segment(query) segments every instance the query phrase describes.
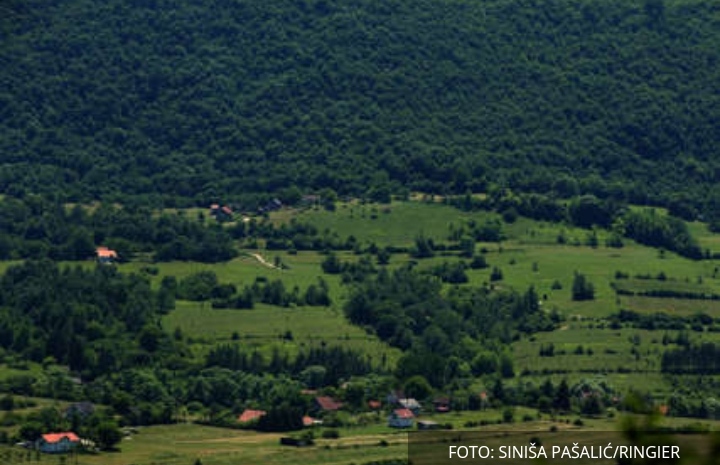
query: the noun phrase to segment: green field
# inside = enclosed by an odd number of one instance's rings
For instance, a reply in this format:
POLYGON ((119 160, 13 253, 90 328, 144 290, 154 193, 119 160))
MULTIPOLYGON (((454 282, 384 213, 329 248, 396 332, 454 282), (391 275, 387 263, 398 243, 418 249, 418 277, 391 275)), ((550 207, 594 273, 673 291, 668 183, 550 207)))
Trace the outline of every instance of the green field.
MULTIPOLYGON (((137 433, 125 438, 120 445, 120 452, 93 455, 81 454, 68 456, 64 463, 82 465, 193 465, 198 458, 205 465, 232 465, 260 462, 271 465, 346 465, 382 460, 408 458, 408 437, 405 431, 392 431, 388 428, 340 429, 340 439, 316 439, 315 447, 301 448, 279 446, 280 434, 264 434, 187 424, 139 428, 137 433)), ((556 442, 569 445, 575 442, 588 441, 591 436, 603 435, 604 441, 619 443, 622 437, 618 431, 620 419, 585 419, 582 426, 574 426, 570 417, 537 421, 496 424, 471 429, 475 434, 495 436, 501 432, 503 444, 525 441, 531 436, 539 436, 548 443, 556 442), (551 428, 558 432, 552 433, 551 428)), ((452 414, 429 418, 458 425, 470 420, 494 420, 499 418, 499 411, 452 414)), ((0 447, 0 456, 7 465, 25 463, 26 453, 22 448, 0 447)), ((41 465, 56 465, 62 462, 58 456, 40 455, 37 462, 33 453, 29 462, 41 465)), ((688 424, 686 420, 663 419, 661 424, 679 426, 688 424)), ((703 422, 711 427, 716 426, 714 422, 703 422)), ((521 408, 515 414, 523 413, 521 408)), ((322 429, 315 433, 320 436, 322 429)))
POLYGON ((230 341, 235 332, 239 342, 245 346, 258 347, 266 352, 275 346, 294 354, 300 348, 316 347, 322 344, 335 345, 362 351, 372 358, 378 364, 384 357, 387 361, 388 366, 392 366, 399 355, 399 351, 388 346, 359 328, 348 323, 342 313, 336 308, 311 307, 281 308, 259 304, 252 310, 212 309, 209 304, 179 301, 176 309, 163 319, 163 325, 169 332, 179 327, 186 335, 204 342, 230 341), (285 340, 289 332, 292 340, 285 340))

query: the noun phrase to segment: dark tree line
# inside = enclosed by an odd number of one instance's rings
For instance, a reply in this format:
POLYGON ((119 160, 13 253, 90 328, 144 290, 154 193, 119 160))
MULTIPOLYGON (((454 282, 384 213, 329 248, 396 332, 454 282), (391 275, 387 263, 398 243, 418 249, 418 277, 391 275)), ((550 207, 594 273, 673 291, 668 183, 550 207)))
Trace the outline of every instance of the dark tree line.
POLYGON ((20 200, 7 198, 0 201, 0 259, 37 258, 49 258, 55 260, 83 260, 95 258, 96 246, 104 245, 117 251, 120 260, 128 259, 137 253, 149 253, 157 261, 188 260, 203 262, 215 262, 229 260, 236 255, 230 234, 215 221, 205 224, 194 218, 188 218, 180 214, 157 214, 148 208, 126 205, 122 207, 104 204, 92 207, 76 205, 71 207, 33 196, 20 200))
POLYGON ((661 370, 663 373, 684 374, 716 374, 720 373, 720 348, 713 343, 702 343, 702 344, 690 346, 672 350, 667 350, 663 353, 661 365, 661 370))
POLYGON ((243 349, 237 344, 225 344, 213 348, 208 354, 205 361, 207 367, 214 366, 256 374, 271 373, 276 375, 285 374, 297 377, 305 370, 311 367, 324 367, 323 385, 336 385, 340 380, 349 379, 353 376, 362 376, 372 373, 374 368, 368 359, 366 355, 353 350, 337 346, 314 348, 303 350, 293 358, 276 350, 268 360, 256 351, 250 351, 243 349))

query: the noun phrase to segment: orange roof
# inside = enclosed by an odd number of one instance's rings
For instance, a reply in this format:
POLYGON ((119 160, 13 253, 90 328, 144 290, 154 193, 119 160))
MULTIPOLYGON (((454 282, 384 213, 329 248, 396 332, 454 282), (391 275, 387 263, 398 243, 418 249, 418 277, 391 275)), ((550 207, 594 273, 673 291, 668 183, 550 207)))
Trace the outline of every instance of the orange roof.
POLYGON ((97 247, 96 252, 98 257, 103 258, 117 258, 117 254, 115 251, 103 246, 99 246, 101 247, 97 247))
POLYGON ((376 400, 369 400, 368 403, 369 408, 373 409, 377 409, 381 408, 382 404, 380 401, 376 400))
POLYGON ((210 207, 211 210, 216 210, 220 208, 219 204, 212 204, 210 207))
POLYGON ((260 418, 266 414, 266 412, 262 410, 258 410, 246 409, 238 418, 238 422, 242 423, 246 423, 260 418))
POLYGON ((309 416, 303 416, 302 421, 304 426, 313 426, 315 419, 309 416))
POLYGON ((315 398, 317 404, 322 410, 327 411, 334 411, 338 410, 343 406, 342 402, 339 402, 332 398, 327 396, 321 396, 315 398))
POLYGON ((62 432, 60 433, 53 433, 43 434, 42 437, 43 440, 48 443, 55 443, 60 442, 63 438, 67 438, 71 442, 79 442, 80 438, 76 434, 72 432, 62 432))
POLYGON ((398 409, 394 410, 394 413, 397 418, 406 419, 411 419, 415 417, 415 416, 411 410, 404 408, 402 409, 398 409))

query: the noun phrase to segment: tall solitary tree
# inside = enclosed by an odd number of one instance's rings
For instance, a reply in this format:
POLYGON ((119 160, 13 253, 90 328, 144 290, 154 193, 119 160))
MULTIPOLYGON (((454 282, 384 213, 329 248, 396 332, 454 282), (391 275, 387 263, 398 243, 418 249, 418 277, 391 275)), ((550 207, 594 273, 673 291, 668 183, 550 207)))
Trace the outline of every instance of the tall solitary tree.
POLYGON ((578 272, 575 272, 572 287, 572 300, 576 301, 593 300, 594 298, 594 287, 592 283, 587 280, 586 276, 578 272))

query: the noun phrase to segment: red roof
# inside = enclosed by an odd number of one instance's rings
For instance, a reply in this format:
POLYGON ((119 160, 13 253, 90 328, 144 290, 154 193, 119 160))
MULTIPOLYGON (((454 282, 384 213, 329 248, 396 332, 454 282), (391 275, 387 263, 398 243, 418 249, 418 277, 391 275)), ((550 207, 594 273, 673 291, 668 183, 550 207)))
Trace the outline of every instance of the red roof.
POLYGON ((96 252, 98 257, 103 258, 117 258, 117 254, 115 251, 103 246, 99 246, 101 247, 97 247, 96 252))
POLYGON ((376 400, 369 400, 368 403, 369 408, 372 409, 377 409, 381 408, 382 404, 380 401, 376 400))
POLYGON ((412 411, 408 409, 402 408, 403 409, 398 409, 394 410, 394 413, 395 417, 403 419, 411 419, 415 417, 415 416, 412 411))
POLYGON ((331 397, 325 396, 315 397, 316 402, 321 409, 327 411, 334 411, 338 410, 342 407, 342 403, 337 401, 331 397))
POLYGON ((222 212, 228 215, 230 215, 232 214, 232 210, 227 206, 223 206, 221 209, 222 212))
POLYGON ((309 416, 303 416, 302 420, 303 424, 305 427, 312 426, 316 420, 313 418, 309 416))
POLYGON ((246 409, 238 418, 238 422, 245 423, 256 420, 267 414, 262 410, 258 410, 246 409))
POLYGON ((80 438, 76 434, 72 432, 63 432, 59 433, 50 433, 42 435, 42 439, 47 443, 56 443, 60 442, 63 438, 67 438, 70 442, 79 442, 80 438))

